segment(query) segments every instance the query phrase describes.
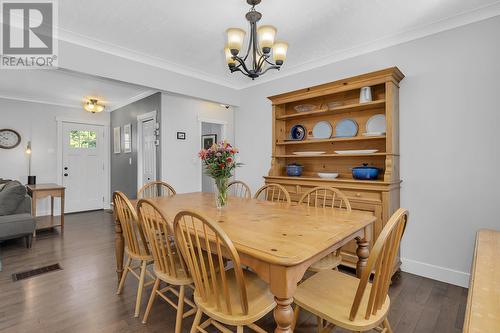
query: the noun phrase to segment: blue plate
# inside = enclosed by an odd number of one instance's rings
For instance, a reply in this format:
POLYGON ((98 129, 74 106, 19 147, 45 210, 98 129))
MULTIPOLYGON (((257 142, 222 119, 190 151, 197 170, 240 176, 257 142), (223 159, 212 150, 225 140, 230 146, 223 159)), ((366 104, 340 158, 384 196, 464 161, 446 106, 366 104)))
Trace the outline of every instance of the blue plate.
POLYGON ((295 140, 302 140, 305 138, 306 130, 304 126, 300 125, 296 125, 292 127, 290 131, 290 139, 295 140))
POLYGON ((355 137, 358 131, 358 125, 354 120, 347 118, 340 121, 336 124, 335 131, 335 137, 355 137))

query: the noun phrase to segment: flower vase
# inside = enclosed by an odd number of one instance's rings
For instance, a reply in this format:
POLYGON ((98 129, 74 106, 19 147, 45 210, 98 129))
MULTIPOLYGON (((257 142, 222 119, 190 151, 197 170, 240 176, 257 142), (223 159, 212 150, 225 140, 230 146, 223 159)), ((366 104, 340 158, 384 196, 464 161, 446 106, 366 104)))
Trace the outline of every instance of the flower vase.
POLYGON ((215 185, 215 189, 214 189, 216 208, 220 209, 224 208, 227 204, 228 184, 228 178, 215 178, 214 181, 215 185))

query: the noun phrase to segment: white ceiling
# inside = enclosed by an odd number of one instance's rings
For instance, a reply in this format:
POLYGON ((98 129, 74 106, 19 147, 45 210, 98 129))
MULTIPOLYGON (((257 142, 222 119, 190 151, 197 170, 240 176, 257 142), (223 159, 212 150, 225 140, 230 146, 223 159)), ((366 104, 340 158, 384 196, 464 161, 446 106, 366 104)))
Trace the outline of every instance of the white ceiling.
MULTIPOLYGON (((237 87, 249 84, 251 80, 238 73, 229 74, 224 61, 222 49, 225 41, 225 29, 233 26, 248 29, 244 16, 249 8, 245 0, 151 0, 147 1, 99 0, 59 0, 59 21, 61 38, 110 52, 139 56, 149 63, 160 63, 191 75, 237 87)), ((274 24, 278 29, 278 38, 288 41, 290 45, 288 59, 281 73, 296 72, 337 60, 339 55, 365 51, 377 43, 382 46, 385 41, 393 44, 498 14, 498 0, 422 0, 415 1, 389 0, 264 0, 257 8, 263 15, 262 24, 274 24)), ((274 74, 265 76, 273 78, 274 74)))
POLYGON ((0 77, 0 98, 4 98, 64 106, 71 108, 81 108, 85 98, 94 97, 104 102, 106 106, 106 111, 110 111, 130 103, 153 93, 151 89, 135 85, 97 77, 63 70, 2 70, 0 77))

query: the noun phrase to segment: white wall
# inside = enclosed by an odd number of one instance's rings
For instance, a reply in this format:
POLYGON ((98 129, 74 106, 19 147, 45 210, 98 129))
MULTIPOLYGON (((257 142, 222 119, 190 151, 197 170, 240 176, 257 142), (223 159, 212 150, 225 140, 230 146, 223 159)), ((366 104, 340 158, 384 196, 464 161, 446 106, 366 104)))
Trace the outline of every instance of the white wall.
POLYGON ((480 228, 500 228, 498 214, 500 180, 496 171, 500 162, 500 151, 497 144, 500 121, 498 101, 500 70, 500 16, 480 22, 326 66, 246 89, 241 94, 241 104, 235 115, 236 143, 241 152, 241 161, 247 165, 239 171, 239 178, 249 183, 254 190, 263 183, 262 176, 267 174, 270 166, 271 146, 271 104, 265 97, 280 93, 323 83, 387 67, 398 66, 406 76, 401 84, 400 97, 401 109, 400 126, 402 194, 401 205, 410 209, 411 218, 402 245, 403 270, 459 285, 467 286, 476 231, 480 228))
POLYGON ((233 108, 227 109, 218 104, 197 99, 171 94, 164 93, 162 96, 162 114, 161 118, 162 144, 162 179, 169 183, 175 188, 178 193, 201 191, 201 163, 198 157, 198 153, 201 148, 201 124, 200 119, 205 121, 210 120, 214 122, 227 122, 225 134, 227 140, 234 143, 234 131, 233 108), (176 135, 177 132, 186 132, 186 140, 177 140, 176 135))
MULTIPOLYGON (((64 117, 81 120, 109 121, 109 113, 91 114, 80 108, 73 109, 59 106, 4 99, 0 99, 0 128, 8 128, 16 130, 22 136, 22 143, 14 149, 0 149, 0 177, 20 180, 24 185, 27 181, 28 169, 28 161, 25 151, 27 141, 32 140, 32 174, 37 177, 37 183, 57 183, 57 129, 56 116, 64 117)), ((37 204, 38 215, 44 215, 50 212, 50 200, 40 200, 37 204)), ((57 202, 56 210, 60 209, 57 202)))

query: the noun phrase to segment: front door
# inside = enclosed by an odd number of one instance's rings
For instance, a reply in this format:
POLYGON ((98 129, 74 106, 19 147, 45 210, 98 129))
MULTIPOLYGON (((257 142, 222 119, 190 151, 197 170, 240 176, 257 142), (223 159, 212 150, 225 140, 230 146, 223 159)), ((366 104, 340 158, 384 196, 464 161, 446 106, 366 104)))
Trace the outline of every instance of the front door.
POLYGON ((156 180, 156 143, 155 145, 156 135, 155 131, 156 129, 156 123, 153 119, 142 121, 142 138, 141 142, 142 162, 142 182, 141 186, 149 182, 156 180))
POLYGON ((104 163, 104 130, 103 126, 72 123, 63 123, 63 156, 62 160, 63 164, 63 184, 66 188, 65 200, 66 212, 72 212, 101 209, 104 209, 104 190, 105 186, 104 163))

